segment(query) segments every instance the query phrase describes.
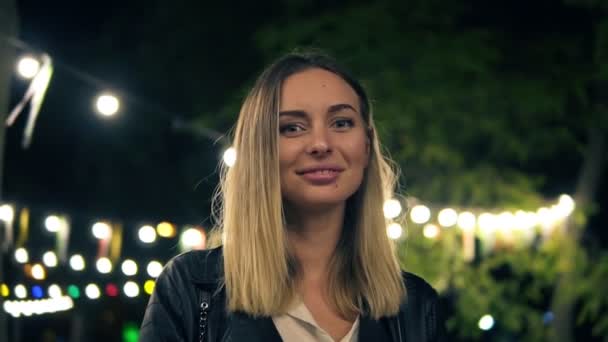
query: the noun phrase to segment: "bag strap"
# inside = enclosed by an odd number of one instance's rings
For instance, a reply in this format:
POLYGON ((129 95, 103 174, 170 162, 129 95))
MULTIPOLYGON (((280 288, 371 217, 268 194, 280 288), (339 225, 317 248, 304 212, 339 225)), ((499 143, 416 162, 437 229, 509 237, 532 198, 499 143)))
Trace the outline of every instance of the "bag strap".
MULTIPOLYGON (((199 307, 199 342, 205 342, 205 337, 208 336, 209 326, 209 319, 210 303, 211 295, 207 290, 200 289, 200 297, 201 299, 199 307)), ((212 342, 211 340, 206 342, 212 342)))

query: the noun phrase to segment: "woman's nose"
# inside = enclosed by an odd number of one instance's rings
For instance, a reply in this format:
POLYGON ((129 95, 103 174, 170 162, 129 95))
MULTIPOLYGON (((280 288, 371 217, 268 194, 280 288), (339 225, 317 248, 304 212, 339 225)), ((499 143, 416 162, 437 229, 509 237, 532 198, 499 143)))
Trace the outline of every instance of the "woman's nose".
POLYGON ((317 129, 312 131, 311 138, 307 147, 307 153, 318 156, 319 155, 323 155, 331 152, 330 141, 329 143, 328 135, 326 130, 321 128, 322 129, 317 129))

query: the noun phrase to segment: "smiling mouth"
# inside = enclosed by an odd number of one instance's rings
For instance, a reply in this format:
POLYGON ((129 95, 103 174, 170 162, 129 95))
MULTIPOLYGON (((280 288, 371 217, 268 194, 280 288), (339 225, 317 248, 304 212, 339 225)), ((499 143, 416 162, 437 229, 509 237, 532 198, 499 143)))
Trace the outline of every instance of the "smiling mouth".
POLYGON ((334 183, 338 180, 339 174, 343 171, 324 169, 326 170, 318 170, 307 172, 301 173, 300 176, 310 183, 314 185, 325 185, 334 183))

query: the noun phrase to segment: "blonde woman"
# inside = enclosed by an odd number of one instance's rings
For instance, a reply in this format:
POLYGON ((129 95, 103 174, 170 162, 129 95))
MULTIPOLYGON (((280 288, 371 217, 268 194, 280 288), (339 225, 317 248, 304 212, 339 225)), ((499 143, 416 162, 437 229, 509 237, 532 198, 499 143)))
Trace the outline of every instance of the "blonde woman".
POLYGON ((233 167, 223 170, 218 196, 221 206, 217 235, 221 236, 221 246, 210 250, 189 252, 176 257, 165 267, 147 307, 140 334, 141 341, 368 341, 437 341, 443 338, 443 323, 437 316, 437 293, 424 280, 401 270, 386 231, 382 207, 384 200, 390 197, 394 184, 394 173, 381 152, 367 95, 361 85, 333 60, 319 53, 287 54, 270 66, 261 74, 242 105, 233 138, 238 160, 233 167))

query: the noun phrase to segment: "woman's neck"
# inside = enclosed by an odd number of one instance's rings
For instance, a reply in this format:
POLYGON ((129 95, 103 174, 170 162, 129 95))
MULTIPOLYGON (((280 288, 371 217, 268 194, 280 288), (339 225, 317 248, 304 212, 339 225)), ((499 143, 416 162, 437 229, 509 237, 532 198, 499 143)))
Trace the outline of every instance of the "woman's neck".
POLYGON ((289 222, 287 228, 288 238, 294 255, 299 265, 301 273, 300 276, 302 281, 323 284, 326 282, 329 263, 333 255, 342 232, 345 205, 343 204, 322 211, 308 212, 291 210, 289 213, 289 222))

